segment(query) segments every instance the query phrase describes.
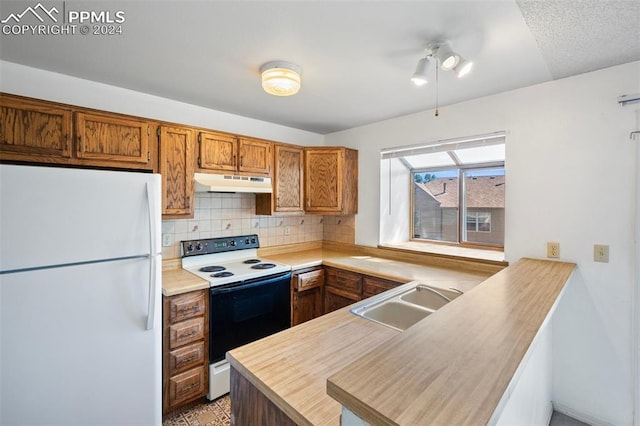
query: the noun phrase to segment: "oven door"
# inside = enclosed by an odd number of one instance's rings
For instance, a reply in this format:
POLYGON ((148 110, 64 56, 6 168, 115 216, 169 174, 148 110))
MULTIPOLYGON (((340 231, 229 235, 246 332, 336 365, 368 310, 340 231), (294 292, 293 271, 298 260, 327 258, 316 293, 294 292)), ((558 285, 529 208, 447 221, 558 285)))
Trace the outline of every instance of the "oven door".
POLYGON ((217 287, 212 287, 210 291, 210 345, 209 356, 210 364, 223 360, 227 351, 283 330, 290 327, 290 288, 291 272, 285 273, 217 287))

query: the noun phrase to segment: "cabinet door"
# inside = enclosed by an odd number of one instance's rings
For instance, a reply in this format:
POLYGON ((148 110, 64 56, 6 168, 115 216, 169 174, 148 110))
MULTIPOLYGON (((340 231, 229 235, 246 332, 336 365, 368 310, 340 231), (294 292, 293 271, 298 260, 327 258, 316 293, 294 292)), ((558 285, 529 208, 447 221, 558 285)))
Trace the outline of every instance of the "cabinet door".
POLYGON ((71 134, 71 110, 57 107, 44 102, 31 101, 2 94, 0 98, 0 158, 26 161, 43 162, 58 162, 71 158, 70 142, 71 134))
POLYGON ((160 172, 162 176, 163 195, 162 206, 164 218, 176 217, 193 216, 194 188, 193 178, 195 169, 194 146, 194 133, 191 129, 179 127, 161 126, 159 130, 160 158, 160 172))
POLYGON ((209 132, 200 132, 198 137, 199 141, 199 156, 198 161, 200 169, 212 170, 232 173, 237 170, 237 139, 235 136, 209 132))
POLYGON ((295 291, 293 297, 293 317, 292 326, 299 324, 318 317, 322 315, 322 287, 317 287, 304 291, 295 291))
POLYGON ((275 145, 275 166, 274 187, 275 211, 286 212, 303 211, 303 178, 304 174, 303 159, 303 150, 299 148, 275 145))
POLYGON ((363 284, 363 299, 370 297, 383 292, 394 288, 402 284, 402 283, 397 282, 379 278, 368 276, 364 276, 362 280, 363 284))
POLYGON ((239 138, 239 149, 240 157, 238 171, 250 174, 256 174, 270 176, 271 174, 271 165, 273 161, 272 143, 270 142, 244 138, 239 138))
POLYGON ((325 286, 324 309, 324 313, 328 313, 352 304, 360 300, 359 296, 351 293, 345 292, 330 286, 325 286))
POLYGON ((150 124, 146 121, 110 115, 78 112, 75 116, 77 146, 76 144, 76 154, 78 158, 86 160, 96 160, 107 165, 120 166, 124 165, 131 168, 151 169, 151 154, 149 142, 150 136, 150 124))
POLYGON ((309 212, 325 213, 326 212, 340 212, 342 209, 343 172, 344 152, 342 149, 307 149, 305 152, 305 197, 306 201, 305 210, 309 212))
POLYGON ((360 274, 352 272, 329 267, 325 267, 325 284, 346 292, 353 293, 357 298, 361 294, 362 288, 362 277, 360 274))

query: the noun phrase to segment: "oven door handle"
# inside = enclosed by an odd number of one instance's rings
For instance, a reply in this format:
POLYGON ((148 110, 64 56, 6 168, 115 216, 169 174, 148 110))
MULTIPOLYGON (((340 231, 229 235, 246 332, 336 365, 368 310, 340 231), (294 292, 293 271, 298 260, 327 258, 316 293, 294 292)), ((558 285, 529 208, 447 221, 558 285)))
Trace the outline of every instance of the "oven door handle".
POLYGON ((246 289, 260 286, 273 284, 275 282, 283 280, 290 280, 292 273, 290 271, 280 274, 266 277, 262 277, 244 281, 220 286, 212 287, 210 288, 211 295, 224 294, 233 291, 241 289, 246 289))

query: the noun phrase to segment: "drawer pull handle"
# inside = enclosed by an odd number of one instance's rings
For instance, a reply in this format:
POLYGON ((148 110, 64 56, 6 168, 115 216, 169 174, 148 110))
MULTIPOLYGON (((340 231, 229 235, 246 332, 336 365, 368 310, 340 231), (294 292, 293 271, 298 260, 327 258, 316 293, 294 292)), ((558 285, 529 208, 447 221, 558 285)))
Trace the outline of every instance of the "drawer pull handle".
POLYGON ((179 393, 183 393, 187 392, 196 387, 200 384, 196 382, 195 382, 191 384, 191 385, 183 387, 179 390, 179 393))
POLYGON ((186 332, 181 334, 179 337, 180 338, 186 338, 195 336, 197 333, 197 331, 195 330, 191 330, 190 332, 186 332))
POLYGON ((180 314, 185 314, 190 312, 188 311, 194 312, 192 313, 197 313, 200 311, 200 307, 199 305, 195 305, 191 307, 187 306, 185 306, 179 309, 180 314))
POLYGON ((195 360, 198 358, 197 355, 192 355, 191 357, 183 359, 180 361, 178 363, 179 366, 186 364, 195 360))

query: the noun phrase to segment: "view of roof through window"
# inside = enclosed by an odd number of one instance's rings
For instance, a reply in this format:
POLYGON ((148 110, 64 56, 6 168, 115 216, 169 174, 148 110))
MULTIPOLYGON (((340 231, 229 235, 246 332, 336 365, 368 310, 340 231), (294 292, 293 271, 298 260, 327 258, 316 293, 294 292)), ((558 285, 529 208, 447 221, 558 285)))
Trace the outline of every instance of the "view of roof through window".
POLYGON ((411 235, 412 240, 440 241, 459 244, 469 244, 489 246, 504 246, 505 174, 504 168, 505 154, 505 136, 502 132, 491 135, 445 142, 431 145, 405 147, 383 151, 382 158, 397 158, 410 170, 412 187, 411 204, 413 221, 411 235))

